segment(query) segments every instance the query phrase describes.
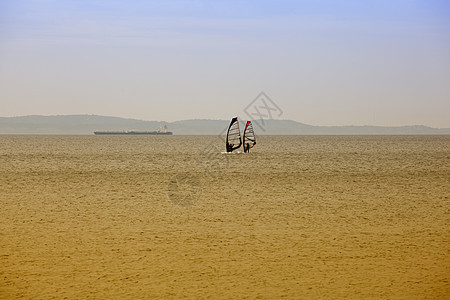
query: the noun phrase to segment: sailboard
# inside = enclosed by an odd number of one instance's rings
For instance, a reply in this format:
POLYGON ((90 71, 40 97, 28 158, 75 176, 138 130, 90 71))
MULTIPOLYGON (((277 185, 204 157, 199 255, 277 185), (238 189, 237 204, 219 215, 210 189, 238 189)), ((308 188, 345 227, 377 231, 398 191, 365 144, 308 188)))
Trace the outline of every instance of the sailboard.
POLYGON ((229 127, 228 127, 226 143, 226 150, 227 152, 231 152, 237 149, 242 145, 242 141, 240 133, 239 122, 237 117, 234 117, 231 121, 229 127))
POLYGON ((253 148, 256 143, 256 139, 251 121, 247 121, 244 131, 243 136, 243 142, 244 152, 249 152, 250 149, 253 148))

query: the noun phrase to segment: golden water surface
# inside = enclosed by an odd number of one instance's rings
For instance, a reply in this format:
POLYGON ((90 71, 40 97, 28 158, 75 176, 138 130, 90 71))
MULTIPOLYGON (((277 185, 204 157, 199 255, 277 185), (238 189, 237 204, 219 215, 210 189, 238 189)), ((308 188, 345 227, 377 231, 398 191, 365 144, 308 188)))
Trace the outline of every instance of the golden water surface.
POLYGON ((122 298, 299 299, 305 298, 406 299, 443 299, 450 296, 450 136, 262 136, 249 154, 222 154, 225 143, 217 136, 0 136, 0 299, 21 298, 122 298))

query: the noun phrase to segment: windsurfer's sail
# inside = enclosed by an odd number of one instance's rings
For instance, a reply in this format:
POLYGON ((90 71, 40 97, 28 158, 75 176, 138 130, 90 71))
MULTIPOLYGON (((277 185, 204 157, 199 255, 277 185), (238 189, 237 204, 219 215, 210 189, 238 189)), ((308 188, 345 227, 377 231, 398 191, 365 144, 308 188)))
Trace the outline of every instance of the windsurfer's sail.
POLYGON ((227 152, 231 152, 237 149, 242 145, 242 141, 240 133, 239 123, 237 117, 234 117, 231 121, 227 132, 226 149, 227 152))
POLYGON ((253 148, 256 143, 256 140, 253 128, 251 121, 247 121, 244 131, 243 138, 244 152, 249 152, 250 149, 253 148))

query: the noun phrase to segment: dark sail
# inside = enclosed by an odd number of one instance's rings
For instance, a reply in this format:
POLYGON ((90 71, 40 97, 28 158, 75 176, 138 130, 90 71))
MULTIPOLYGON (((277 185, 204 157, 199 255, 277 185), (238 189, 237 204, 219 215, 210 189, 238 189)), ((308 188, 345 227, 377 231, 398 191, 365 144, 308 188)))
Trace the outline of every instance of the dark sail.
POLYGON ((237 149, 242 145, 242 141, 240 133, 239 123, 237 117, 234 117, 231 121, 227 132, 226 149, 227 152, 231 152, 237 149))
POLYGON ((244 131, 243 137, 244 151, 245 152, 249 152, 250 149, 253 148, 256 143, 256 139, 254 133, 253 127, 251 121, 247 121, 244 131))

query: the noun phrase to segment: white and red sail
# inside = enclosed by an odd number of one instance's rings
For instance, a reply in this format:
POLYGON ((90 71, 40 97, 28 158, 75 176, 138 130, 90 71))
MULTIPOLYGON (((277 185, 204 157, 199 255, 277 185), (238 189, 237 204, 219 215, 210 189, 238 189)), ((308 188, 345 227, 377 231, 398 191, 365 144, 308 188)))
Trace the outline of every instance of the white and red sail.
POLYGON ((256 143, 256 140, 253 128, 251 121, 247 121, 244 131, 243 138, 243 142, 244 152, 249 152, 250 149, 253 148, 256 143))

